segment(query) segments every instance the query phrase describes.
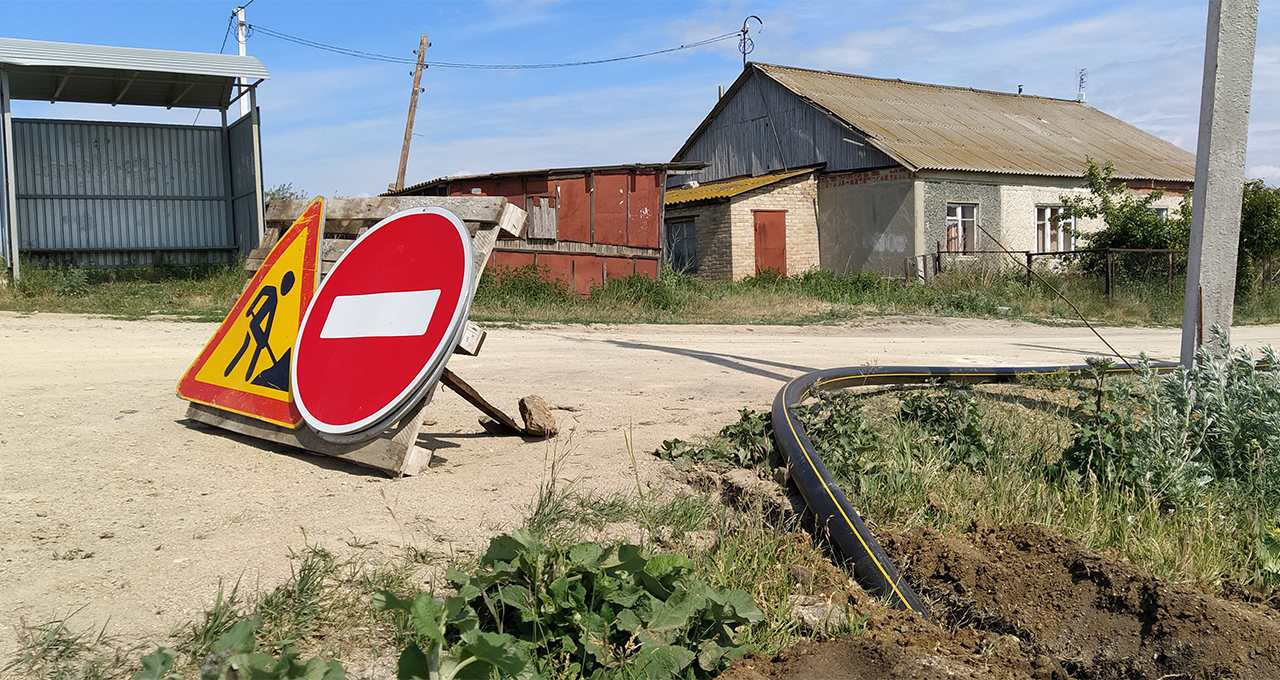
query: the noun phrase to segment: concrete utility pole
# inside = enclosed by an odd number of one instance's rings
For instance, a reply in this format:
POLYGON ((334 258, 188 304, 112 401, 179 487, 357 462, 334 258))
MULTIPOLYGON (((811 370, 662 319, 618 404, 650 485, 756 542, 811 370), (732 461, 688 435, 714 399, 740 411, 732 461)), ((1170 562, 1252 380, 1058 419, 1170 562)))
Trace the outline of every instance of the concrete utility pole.
POLYGON ((413 86, 399 166, 396 182, 393 188, 398 191, 403 189, 407 165, 407 161, 410 147, 422 73, 424 69, 425 49, 429 46, 428 35, 422 34, 420 41, 420 46, 417 52, 417 62, 414 73, 413 86))
MULTIPOLYGON (((237 8, 237 14, 238 24, 237 33, 240 56, 247 56, 246 48, 247 28, 245 12, 245 6, 241 6, 237 8)), ((241 118, 249 113, 250 103, 248 97, 241 96, 240 101, 240 106, 241 118)), ((239 78, 240 92, 242 95, 248 85, 248 78, 239 78)))
POLYGON ((1209 7, 1193 207, 1180 358, 1182 365, 1191 367, 1196 349, 1204 342, 1205 330, 1217 325, 1228 331, 1232 325, 1235 281, 1258 9, 1258 0, 1210 0, 1209 7))

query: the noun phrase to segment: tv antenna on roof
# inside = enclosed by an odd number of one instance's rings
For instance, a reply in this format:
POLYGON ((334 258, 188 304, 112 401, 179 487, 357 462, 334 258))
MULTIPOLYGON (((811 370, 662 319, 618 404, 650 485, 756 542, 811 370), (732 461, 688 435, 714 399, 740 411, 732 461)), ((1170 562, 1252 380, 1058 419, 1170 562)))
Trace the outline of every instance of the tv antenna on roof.
POLYGON ((1086 99, 1086 86, 1088 79, 1088 70, 1083 68, 1078 70, 1078 84, 1077 101, 1080 103, 1085 103, 1086 99))
POLYGON ((749 36, 748 22, 754 18, 762 28, 762 21, 757 15, 749 15, 744 21, 743 27, 740 31, 739 51, 743 56, 744 69, 747 61, 747 55, 754 50, 754 43, 749 36))

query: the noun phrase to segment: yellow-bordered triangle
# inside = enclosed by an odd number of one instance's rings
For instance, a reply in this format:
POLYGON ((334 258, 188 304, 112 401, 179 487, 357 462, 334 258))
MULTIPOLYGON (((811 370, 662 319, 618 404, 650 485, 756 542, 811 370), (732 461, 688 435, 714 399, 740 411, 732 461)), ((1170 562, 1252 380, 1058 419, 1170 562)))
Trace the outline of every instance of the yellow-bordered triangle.
POLYGON ((320 249, 323 236, 324 200, 318 196, 278 240, 223 322, 179 382, 176 395, 184 399, 289 427, 296 427, 303 419, 294 402, 289 378, 292 351, 303 316, 318 286, 320 249))

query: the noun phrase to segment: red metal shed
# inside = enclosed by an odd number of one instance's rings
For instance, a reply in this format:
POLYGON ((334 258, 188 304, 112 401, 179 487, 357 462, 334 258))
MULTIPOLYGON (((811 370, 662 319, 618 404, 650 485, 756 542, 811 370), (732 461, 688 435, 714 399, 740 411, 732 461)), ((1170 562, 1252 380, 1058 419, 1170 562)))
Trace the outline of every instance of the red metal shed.
POLYGON ((385 195, 478 195, 503 196, 525 209, 529 215, 524 238, 499 240, 488 267, 517 267, 534 264, 546 267, 553 277, 564 279, 572 289, 583 295, 605 280, 638 273, 656 279, 665 250, 663 220, 666 179, 668 173, 698 170, 706 166, 701 162, 688 162, 545 169, 440 178, 385 195))

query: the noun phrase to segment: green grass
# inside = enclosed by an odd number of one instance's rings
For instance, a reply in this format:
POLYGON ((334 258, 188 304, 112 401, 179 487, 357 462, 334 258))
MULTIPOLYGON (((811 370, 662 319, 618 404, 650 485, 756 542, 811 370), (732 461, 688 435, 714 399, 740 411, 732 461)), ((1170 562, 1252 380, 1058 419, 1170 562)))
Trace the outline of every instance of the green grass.
POLYGON ((100 314, 127 319, 139 319, 157 315, 174 316, 193 321, 217 321, 223 319, 250 277, 240 264, 223 266, 179 267, 161 267, 145 269, 86 270, 80 269, 50 269, 24 265, 19 283, 0 288, 0 309, 19 312, 50 312, 100 314))
MULTIPOLYGON (((769 272, 737 282, 711 282, 665 270, 657 281, 638 275, 606 281, 583 297, 572 292, 563 280, 548 280, 546 271, 532 266, 489 273, 481 279, 470 315, 474 321, 494 323, 629 323, 796 324, 831 323, 878 315, 924 315, 989 318, 1015 318, 1036 322, 1076 322, 1076 313, 1037 278, 1028 289, 1025 272, 997 261, 952 268, 922 285, 869 274, 838 276, 818 270, 783 278, 769 272)), ((9 311, 89 313, 136 319, 159 315, 202 321, 219 321, 235 301, 249 276, 239 265, 219 267, 161 267, 153 269, 92 270, 24 268, 21 283, 0 289, 0 309, 9 311)), ((1119 277, 1113 297, 1104 295, 1102 280, 1043 268, 1037 271, 1076 305, 1088 320, 1118 325, 1174 326, 1182 322, 1182 288, 1176 279, 1172 291, 1164 278, 1119 277)), ((1239 297, 1234 316, 1237 324, 1280 323, 1280 287, 1270 287, 1239 297)))
MULTIPOLYGON (((1077 314, 1038 278, 1028 288, 1026 273, 998 262, 953 268, 922 284, 868 274, 838 276, 819 270, 784 278, 769 272, 737 282, 711 282, 665 270, 656 282, 640 275, 609 280, 586 296, 574 295, 563 280, 550 281, 533 266, 496 272, 481 279, 470 317, 478 321, 521 323, 646 323, 803 324, 836 322, 876 315, 924 315, 990 318, 1015 318, 1037 322, 1076 322, 1077 314)), ((1036 271, 1073 303, 1088 320, 1119 325, 1180 325, 1184 295, 1177 280, 1171 291, 1165 278, 1118 278, 1114 295, 1106 297, 1102 280, 1043 268, 1036 271)), ((1234 314, 1237 325, 1280 322, 1280 287, 1241 297, 1234 314)))

